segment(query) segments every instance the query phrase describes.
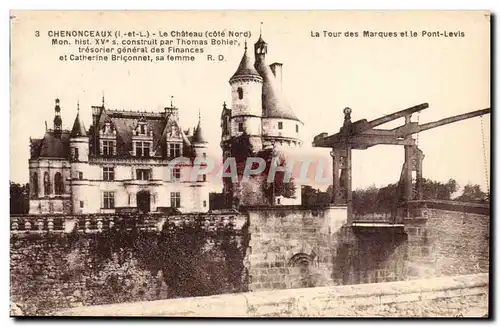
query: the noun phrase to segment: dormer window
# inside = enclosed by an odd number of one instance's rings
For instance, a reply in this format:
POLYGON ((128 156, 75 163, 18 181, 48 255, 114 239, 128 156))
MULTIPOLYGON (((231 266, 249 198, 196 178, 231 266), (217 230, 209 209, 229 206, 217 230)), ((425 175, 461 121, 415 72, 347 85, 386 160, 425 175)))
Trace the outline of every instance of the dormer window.
POLYGON ((136 147, 135 150, 136 150, 135 152, 137 157, 149 157, 150 155, 150 142, 142 142, 138 141, 140 142, 135 142, 136 147))
POLYGON ((114 155, 116 146, 116 142, 112 140, 103 140, 102 145, 103 143, 102 151, 102 155, 106 156, 110 156, 114 155))
POLYGON ((170 143, 168 144, 169 156, 171 158, 176 158, 181 156, 181 144, 179 143, 170 143))
POLYGON ((104 127, 100 130, 99 137, 100 155, 105 156, 112 156, 116 155, 116 130, 112 122, 108 120, 104 123, 104 127))

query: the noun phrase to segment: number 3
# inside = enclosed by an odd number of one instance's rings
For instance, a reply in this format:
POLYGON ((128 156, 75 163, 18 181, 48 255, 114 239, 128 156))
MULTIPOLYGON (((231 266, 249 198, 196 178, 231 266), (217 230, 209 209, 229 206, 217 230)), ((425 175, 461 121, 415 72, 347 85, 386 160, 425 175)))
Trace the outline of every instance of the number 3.
POLYGON ((38 37, 40 36, 40 32, 39 31, 35 31, 35 36, 38 37))

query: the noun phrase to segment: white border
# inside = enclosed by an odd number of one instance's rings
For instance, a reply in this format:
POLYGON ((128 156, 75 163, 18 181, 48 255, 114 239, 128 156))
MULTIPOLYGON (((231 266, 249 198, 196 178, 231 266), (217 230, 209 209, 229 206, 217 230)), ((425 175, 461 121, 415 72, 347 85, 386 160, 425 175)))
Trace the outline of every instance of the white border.
MULTIPOLYGON (((381 9, 401 10, 406 9, 436 9, 455 10, 462 9, 475 10, 486 9, 498 14, 500 6, 500 1, 484 0, 465 1, 461 0, 449 1, 426 0, 412 1, 351 1, 328 3, 319 0, 285 1, 254 0, 250 1, 223 1, 219 0, 203 1, 190 1, 186 0, 166 3, 149 0, 132 1, 124 0, 114 2, 100 0, 72 1, 22 1, 6 0, 1 2, 3 17, 3 22, 0 26, 3 41, 1 54, 3 63, 5 68, 2 81, 3 85, 1 94, 4 105, 0 113, 0 138, 8 149, 10 122, 9 116, 10 100, 9 87, 10 83, 9 32, 8 16, 10 9, 38 9, 42 10, 53 9, 87 10, 94 9, 106 10, 113 9, 143 10, 150 9, 254 9, 270 10, 275 9, 288 10, 305 9, 309 10, 320 9, 335 9, 339 10, 352 9, 358 10, 381 9)), ((9 161, 5 158, 1 163, 0 175, 1 179, 0 198, 3 204, 0 208, 6 213, 2 230, 4 234, 1 255, 1 262, 9 262, 9 208, 7 183, 9 179, 9 161)), ((6 263, 0 272, 2 279, 1 309, 2 307, 1 321, 9 326, 16 322, 9 317, 9 274, 6 263)), ((97 326, 103 326, 111 324, 143 325, 145 321, 89 321, 84 322, 72 321, 60 322, 64 324, 68 323, 91 324, 97 326)), ((57 321, 30 321, 22 324, 28 326, 43 323, 53 324, 57 321)), ((436 323, 439 321, 418 321, 414 320, 410 322, 428 326, 436 323)), ((147 323, 164 324, 177 324, 177 321, 159 321, 155 320, 147 323)), ((495 41, 498 41, 498 17, 495 19, 495 41)), ((255 320, 251 323, 257 323, 261 326, 272 322, 255 320)), ((327 324, 344 324, 344 321, 328 321, 327 324)), ((498 235, 498 221, 495 225, 494 235, 498 235)), ((496 192, 492 203, 497 203, 498 197, 496 192)), ((498 95, 498 84, 496 84, 493 92, 498 95)), ((498 263, 496 250, 491 251, 498 263)), ((302 321, 302 324, 310 324, 314 321, 302 321)), ((495 124, 498 125, 498 115, 495 115, 495 124)), ((497 142, 496 133, 493 129, 493 136, 497 142)), ((240 321, 228 321, 229 325, 240 321)), ((496 249, 497 236, 493 247, 496 249)), ((496 179, 493 186, 496 191, 496 179)), ((214 325, 221 321, 213 321, 214 325)), ((494 73, 498 72, 497 66, 494 73)), ((492 108, 497 107, 492 103, 492 108)), ((495 310, 498 304, 494 304, 495 310)), ((188 322, 182 322, 183 326, 188 322)))

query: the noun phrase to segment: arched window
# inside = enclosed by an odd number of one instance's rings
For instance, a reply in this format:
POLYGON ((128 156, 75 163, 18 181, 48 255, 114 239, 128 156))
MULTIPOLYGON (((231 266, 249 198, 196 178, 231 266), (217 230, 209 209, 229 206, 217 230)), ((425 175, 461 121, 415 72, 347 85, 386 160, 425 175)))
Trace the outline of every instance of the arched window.
POLYGON ((44 175, 44 193, 45 195, 49 195, 51 192, 50 181, 50 177, 48 172, 45 172, 44 175))
POLYGON ((240 100, 243 99, 243 89, 240 87, 238 87, 237 92, 238 92, 238 96, 240 100))
POLYGON ((33 195, 34 197, 38 197, 39 190, 38 175, 35 171, 32 176, 32 182, 31 184, 33 188, 33 195))
POLYGON ((311 267, 313 259, 310 255, 303 253, 298 253, 293 256, 289 261, 288 266, 293 267, 297 270, 299 277, 299 283, 300 287, 314 287, 314 282, 311 275, 311 267))
POLYGON ((56 194, 63 194, 64 192, 64 187, 62 175, 60 172, 57 172, 54 177, 55 193, 56 194))

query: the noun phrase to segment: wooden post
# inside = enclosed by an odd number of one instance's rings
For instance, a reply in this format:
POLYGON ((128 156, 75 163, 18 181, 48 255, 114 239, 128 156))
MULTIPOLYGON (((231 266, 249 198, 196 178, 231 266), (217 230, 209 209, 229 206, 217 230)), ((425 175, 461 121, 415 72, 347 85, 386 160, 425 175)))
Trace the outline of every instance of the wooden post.
POLYGON ((421 151, 421 150, 416 147, 416 151, 417 155, 416 160, 417 167, 416 172, 416 179, 417 197, 418 201, 423 199, 423 188, 422 190, 423 184, 423 174, 422 170, 423 160, 423 155, 421 151))
POLYGON ((347 225, 351 225, 353 220, 352 194, 352 169, 351 171, 352 165, 351 166, 352 158, 352 151, 351 144, 347 143, 346 146, 346 163, 345 161, 347 177, 345 183, 346 196, 347 208, 347 225))
POLYGON ((405 159, 406 165, 404 175, 404 187, 403 192, 405 201, 409 201, 412 200, 412 147, 410 146, 406 145, 404 146, 405 152, 405 159))
POLYGON ((333 204, 339 204, 340 201, 339 196, 340 186, 339 165, 339 161, 340 157, 339 156, 339 152, 332 148, 332 150, 330 153, 332 157, 332 188, 333 186, 332 194, 332 198, 331 200, 333 204))

